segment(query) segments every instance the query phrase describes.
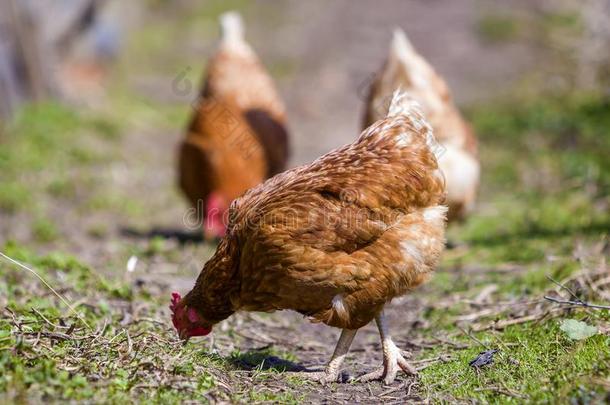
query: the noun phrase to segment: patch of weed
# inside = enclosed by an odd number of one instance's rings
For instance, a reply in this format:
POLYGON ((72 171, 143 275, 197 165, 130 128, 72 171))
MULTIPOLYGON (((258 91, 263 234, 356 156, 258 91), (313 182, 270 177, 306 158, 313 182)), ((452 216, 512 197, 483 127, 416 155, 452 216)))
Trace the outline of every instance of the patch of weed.
POLYGON ((476 29, 480 37, 486 41, 495 43, 506 42, 515 39, 519 33, 519 26, 518 22, 514 17, 507 15, 486 15, 480 19, 477 23, 476 29))

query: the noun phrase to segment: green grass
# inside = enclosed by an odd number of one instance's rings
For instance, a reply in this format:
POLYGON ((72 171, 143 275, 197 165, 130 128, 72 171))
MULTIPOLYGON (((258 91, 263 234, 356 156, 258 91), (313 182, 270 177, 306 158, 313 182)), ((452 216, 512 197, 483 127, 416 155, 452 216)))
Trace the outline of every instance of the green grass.
POLYGON ((607 158, 607 152, 610 148, 610 100, 592 94, 523 100, 517 99, 474 108, 470 113, 481 144, 480 151, 483 167, 482 201, 477 213, 464 224, 450 229, 450 238, 458 239, 470 245, 469 257, 490 264, 505 262, 531 263, 541 261, 547 254, 568 254, 574 247, 574 239, 594 240, 610 230, 607 196, 610 192, 610 162, 607 158))
MULTIPOLYGON (((484 286, 498 285, 492 301, 524 301, 538 298, 555 287, 546 276, 562 281, 584 267, 574 254, 579 246, 594 246, 607 241, 610 219, 607 197, 610 193, 610 168, 607 153, 610 148, 610 116, 609 99, 599 96, 582 94, 532 99, 515 99, 472 108, 469 113, 480 139, 483 168, 483 183, 480 207, 468 221, 450 228, 449 239, 458 242, 458 249, 446 252, 443 265, 446 270, 435 275, 429 287, 433 294, 457 294, 472 299, 484 286), (482 269, 473 273, 467 270, 473 266, 482 269)), ((558 328, 558 319, 520 324, 498 331, 479 332, 473 335, 491 347, 500 349, 495 364, 477 373, 467 365, 484 348, 466 337, 456 327, 454 317, 477 310, 465 304, 457 304, 451 308, 430 309, 425 316, 432 325, 428 333, 447 332, 457 334, 459 341, 471 345, 467 350, 453 352, 453 361, 432 366, 423 372, 422 380, 426 394, 435 401, 475 400, 484 403, 587 403, 605 397, 604 386, 598 381, 607 381, 610 374, 610 340, 607 335, 600 334, 582 341, 572 341, 558 328)), ((604 310, 588 313, 577 312, 577 317, 591 324, 607 328, 610 315, 604 310)), ((602 252, 584 259, 593 261, 592 267, 603 266, 602 252)), ((477 322, 490 323, 496 318, 483 316, 477 322)), ((498 319, 504 319, 510 312, 499 312, 498 319)), ((447 347, 432 351, 440 354, 447 347)))
POLYGON ((95 153, 82 141, 91 134, 95 136, 99 134, 107 137, 108 131, 107 127, 113 127, 108 123, 102 125, 100 119, 90 119, 86 116, 77 114, 74 110, 55 103, 26 106, 18 115, 1 139, 5 147, 0 155, 0 167, 4 173, 24 170, 63 169, 82 163, 87 163, 95 159, 95 153))
POLYGON ((58 239, 59 235, 59 232, 55 224, 51 221, 47 219, 43 218, 39 218, 33 223, 32 228, 32 233, 35 240, 42 242, 51 242, 58 239))
POLYGON ((483 367, 479 372, 468 366, 468 362, 476 357, 485 348, 479 345, 457 352, 453 361, 428 368, 422 374, 422 383, 429 388, 427 394, 439 400, 446 396, 462 400, 473 400, 485 403, 556 403, 559 398, 568 403, 586 403, 586 396, 594 394, 599 398, 604 392, 603 387, 592 382, 592 377, 607 378, 610 372, 610 350, 608 336, 598 335, 582 341, 571 341, 560 331, 556 319, 540 324, 533 324, 511 327, 498 334, 480 333, 476 335, 478 339, 500 349, 492 366, 483 367))
POLYGON ((299 397, 289 390, 283 392, 262 388, 251 389, 246 385, 233 382, 233 391, 227 392, 217 390, 218 375, 229 375, 243 363, 258 369, 255 380, 264 381, 266 373, 275 373, 257 365, 271 354, 281 354, 271 351, 235 354, 228 360, 203 350, 197 342, 181 345, 170 325, 149 321, 157 317, 167 303, 158 301, 145 291, 137 290, 121 280, 107 279, 73 257, 59 252, 39 256, 23 246, 10 242, 1 249, 8 255, 35 268, 41 276, 64 295, 71 303, 76 303, 77 314, 73 313, 32 275, 5 262, 0 262, 0 291, 7 309, 3 311, 0 321, 0 401, 44 401, 50 399, 62 401, 104 400, 109 402, 148 401, 155 403, 181 403, 185 400, 207 402, 211 399, 207 394, 214 391, 214 397, 237 401, 276 401, 297 403, 299 397), (144 320, 128 323, 123 323, 125 305, 138 302, 140 315, 144 320), (44 333, 55 333, 59 338, 52 338, 44 333))
MULTIPOLYGON (((111 145, 118 137, 118 126, 102 116, 94 116, 84 112, 78 113, 74 110, 56 103, 43 104, 26 106, 0 135, 0 210, 12 213, 22 211, 39 214, 45 211, 48 199, 52 201, 75 197, 77 189, 85 184, 78 172, 86 167, 94 167, 106 161, 111 153, 111 145)), ((34 225, 35 233, 45 239, 51 238, 50 226, 34 225)))
POLYGON ((513 17, 508 15, 498 15, 495 14, 491 15, 486 15, 477 21, 476 30, 481 38, 491 43, 496 43, 507 42, 515 39, 519 34, 519 21, 513 17))

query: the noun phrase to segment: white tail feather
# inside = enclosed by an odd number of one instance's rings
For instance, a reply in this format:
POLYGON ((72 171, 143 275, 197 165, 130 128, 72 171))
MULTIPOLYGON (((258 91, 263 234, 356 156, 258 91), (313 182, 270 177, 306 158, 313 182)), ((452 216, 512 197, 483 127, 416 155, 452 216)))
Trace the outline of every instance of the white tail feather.
POLYGON ((241 42, 244 40, 244 28, 242 20, 240 14, 234 11, 230 11, 223 14, 219 17, 221 28, 221 36, 223 41, 228 43, 241 42))
POLYGON ((393 94, 387 115, 388 117, 402 115, 408 115, 412 120, 421 121, 423 122, 419 125, 420 129, 424 124, 427 125, 424 119, 419 103, 414 98, 409 95, 409 93, 400 89, 396 89, 393 94))
POLYGON ((432 73, 432 69, 428 64, 418 53, 403 30, 399 28, 395 28, 389 52, 388 60, 394 69, 403 70, 409 79, 411 86, 423 89, 430 89, 431 85, 429 79, 432 73))
POLYGON ((399 58, 406 58, 408 54, 416 52, 413 46, 409 40, 405 32, 400 28, 396 27, 393 32, 393 36, 390 49, 391 56, 395 56, 399 58))
POLYGON ((387 117, 402 116, 407 117, 415 129, 424 133, 426 137, 426 142, 429 148, 434 154, 437 159, 441 157, 445 150, 443 146, 436 141, 433 134, 432 128, 425 118, 418 102, 410 96, 408 92, 398 89, 394 91, 388 112, 387 117))

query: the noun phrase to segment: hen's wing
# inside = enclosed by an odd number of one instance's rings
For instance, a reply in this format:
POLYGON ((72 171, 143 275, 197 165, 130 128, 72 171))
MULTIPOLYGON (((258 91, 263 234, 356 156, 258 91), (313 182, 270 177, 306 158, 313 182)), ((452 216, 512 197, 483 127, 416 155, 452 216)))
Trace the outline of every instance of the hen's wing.
POLYGON ((244 112, 244 116, 260 143, 265 153, 268 164, 268 170, 267 177, 270 177, 283 171, 286 167, 289 156, 289 151, 288 134, 283 122, 279 121, 271 115, 268 111, 261 109, 251 109, 244 112))
POLYGON ((210 192, 213 188, 213 184, 211 184, 212 173, 213 169, 205 145, 192 137, 184 140, 180 146, 179 155, 179 166, 178 170, 179 176, 179 184, 181 188, 190 201, 195 207, 201 201, 205 201, 210 192))

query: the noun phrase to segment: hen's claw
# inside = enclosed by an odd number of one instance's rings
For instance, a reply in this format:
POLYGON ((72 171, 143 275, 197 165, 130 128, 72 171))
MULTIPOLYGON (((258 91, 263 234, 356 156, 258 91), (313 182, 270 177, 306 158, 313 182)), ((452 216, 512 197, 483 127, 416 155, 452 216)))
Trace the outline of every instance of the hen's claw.
POLYGON ((386 385, 393 383, 400 368, 409 375, 417 375, 417 370, 407 362, 403 355, 403 353, 391 340, 385 341, 384 354, 384 363, 383 367, 359 377, 357 380, 361 382, 365 382, 382 379, 386 385))
POLYGON ((383 352, 383 367, 370 373, 362 376, 357 380, 363 382, 382 379, 385 384, 391 384, 395 379, 399 369, 410 375, 417 375, 417 370, 408 363, 404 356, 410 356, 410 353, 400 350, 394 343, 389 334, 387 326, 387 321, 382 310, 376 317, 376 322, 379 330, 383 352))

